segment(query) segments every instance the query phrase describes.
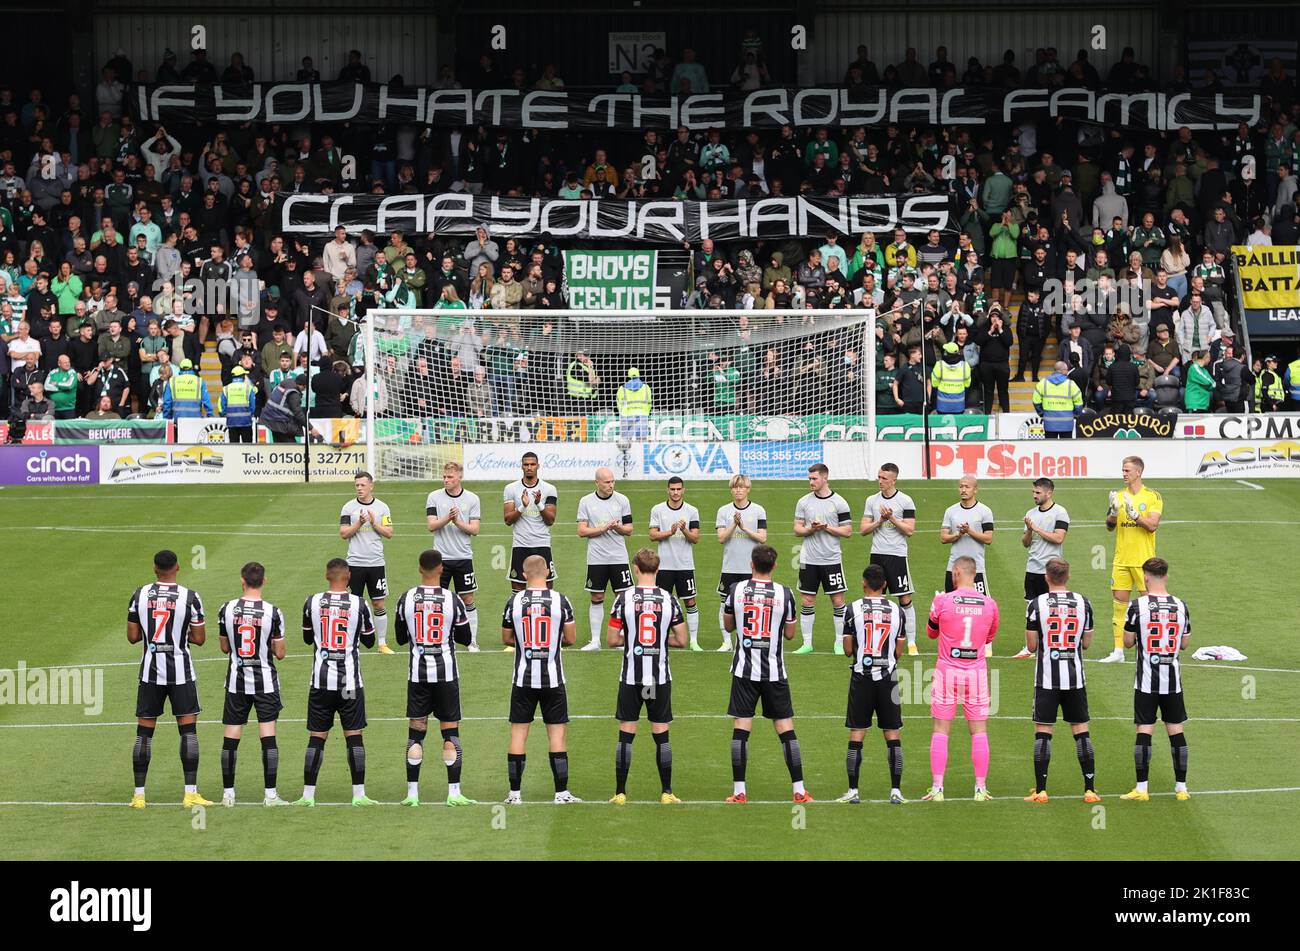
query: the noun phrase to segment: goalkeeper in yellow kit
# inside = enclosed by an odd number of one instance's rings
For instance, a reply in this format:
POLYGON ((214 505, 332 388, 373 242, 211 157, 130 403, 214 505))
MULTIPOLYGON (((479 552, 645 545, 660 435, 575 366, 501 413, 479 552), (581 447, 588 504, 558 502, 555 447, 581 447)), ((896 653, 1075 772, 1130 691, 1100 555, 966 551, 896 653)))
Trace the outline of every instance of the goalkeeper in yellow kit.
POLYGON ((1163 499, 1159 493, 1144 486, 1142 480, 1144 464, 1141 458, 1131 455, 1123 460, 1122 473, 1125 490, 1110 493, 1106 527, 1117 534, 1112 572, 1113 622, 1114 650, 1102 659, 1102 663, 1124 662, 1123 633, 1131 592, 1135 589, 1140 593, 1146 591, 1142 565, 1146 560, 1155 556, 1155 536, 1163 511, 1163 499))

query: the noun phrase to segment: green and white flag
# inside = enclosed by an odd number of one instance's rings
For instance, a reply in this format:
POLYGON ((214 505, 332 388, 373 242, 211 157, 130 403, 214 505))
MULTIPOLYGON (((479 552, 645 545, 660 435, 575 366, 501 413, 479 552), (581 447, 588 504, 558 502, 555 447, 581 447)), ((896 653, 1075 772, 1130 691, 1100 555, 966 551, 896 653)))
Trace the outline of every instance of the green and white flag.
POLYGON ((565 251, 565 284, 569 305, 573 309, 596 310, 652 310, 655 305, 655 283, 658 251, 565 251))

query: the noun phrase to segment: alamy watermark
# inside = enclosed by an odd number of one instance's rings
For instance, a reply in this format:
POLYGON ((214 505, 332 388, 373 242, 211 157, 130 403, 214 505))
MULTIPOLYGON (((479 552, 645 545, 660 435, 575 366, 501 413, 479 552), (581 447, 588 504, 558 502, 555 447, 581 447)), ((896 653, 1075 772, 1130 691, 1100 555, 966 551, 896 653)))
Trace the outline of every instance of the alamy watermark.
POLYGON ((82 706, 85 716, 97 716, 103 711, 104 673, 102 668, 58 667, 29 667, 21 660, 15 669, 0 669, 0 705, 55 705, 82 706))

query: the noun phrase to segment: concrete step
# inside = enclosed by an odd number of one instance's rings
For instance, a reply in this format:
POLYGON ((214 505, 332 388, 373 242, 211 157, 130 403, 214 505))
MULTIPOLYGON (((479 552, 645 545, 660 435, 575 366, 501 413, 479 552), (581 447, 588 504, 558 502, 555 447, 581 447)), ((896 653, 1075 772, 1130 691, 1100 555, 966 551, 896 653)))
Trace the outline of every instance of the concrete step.
POLYGON ((215 408, 222 392, 221 373, 221 365, 215 341, 209 341, 205 344, 200 366, 200 374, 206 384, 215 408))

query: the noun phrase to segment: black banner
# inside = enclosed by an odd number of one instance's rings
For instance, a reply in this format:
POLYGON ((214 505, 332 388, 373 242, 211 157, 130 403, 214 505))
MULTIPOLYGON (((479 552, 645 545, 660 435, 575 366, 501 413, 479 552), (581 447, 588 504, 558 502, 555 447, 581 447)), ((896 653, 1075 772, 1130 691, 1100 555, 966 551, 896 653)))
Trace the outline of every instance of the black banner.
POLYGON ((781 88, 668 97, 604 92, 439 89, 344 82, 310 83, 285 82, 244 85, 167 84, 138 86, 129 101, 136 119, 166 124, 384 122, 406 122, 441 127, 481 125, 504 128, 565 130, 640 129, 777 128, 788 123, 796 126, 901 124, 971 126, 1058 117, 1138 130, 1170 131, 1185 126, 1193 130, 1232 129, 1241 121, 1253 126, 1260 118, 1259 96, 1244 94, 1177 94, 1092 91, 1080 88, 1003 90, 906 88, 902 89, 781 88))
POLYGON ((474 196, 463 192, 434 195, 357 195, 283 194, 282 226, 285 234, 328 236, 340 224, 353 233, 363 231, 473 235, 478 225, 487 225, 494 237, 541 235, 551 238, 617 239, 659 244, 735 239, 821 237, 831 230, 856 238, 864 231, 886 231, 900 225, 913 234, 936 229, 955 233, 947 194, 877 195, 834 198, 782 198, 742 199, 706 202, 669 200, 650 201, 533 199, 474 196))
POLYGON ((1085 413, 1076 420, 1077 436, 1084 438, 1142 439, 1173 437, 1175 433, 1178 416, 1173 411, 1156 415, 1138 411, 1134 412, 1107 412, 1099 414, 1085 413))

